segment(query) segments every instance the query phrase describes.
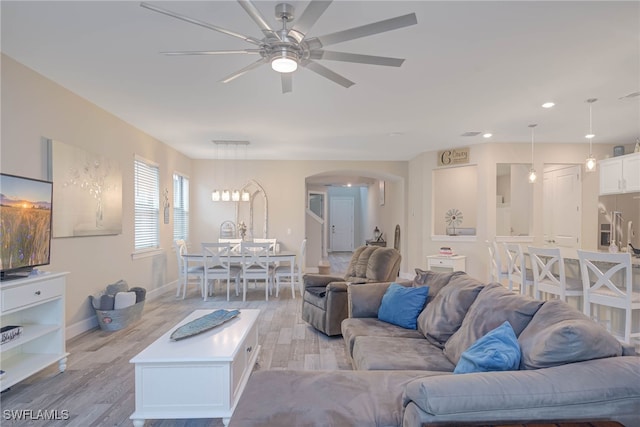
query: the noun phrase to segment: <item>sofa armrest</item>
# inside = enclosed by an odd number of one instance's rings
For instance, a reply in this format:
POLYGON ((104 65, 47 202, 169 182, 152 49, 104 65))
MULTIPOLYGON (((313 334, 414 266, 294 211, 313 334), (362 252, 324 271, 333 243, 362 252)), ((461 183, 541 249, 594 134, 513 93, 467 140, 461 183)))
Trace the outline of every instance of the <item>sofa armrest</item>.
POLYGON ((640 358, 633 356, 623 356, 573 363, 545 369, 463 374, 417 379, 406 385, 403 397, 403 405, 412 407, 413 417, 417 417, 414 405, 419 408, 419 417, 422 422, 456 421, 535 420, 547 420, 572 418, 583 419, 595 414, 604 419, 637 415, 637 409, 640 404, 640 358))
MULTIPOLYGON (((355 284, 350 284, 347 291, 348 297, 348 309, 349 317, 354 318, 377 318, 380 305, 383 297, 391 282, 383 282, 379 283, 355 284)), ((413 282, 395 282, 405 286, 410 287, 413 282)))
POLYGON ((304 288, 311 287, 319 287, 326 286, 332 282, 343 282, 345 278, 336 276, 315 274, 305 274, 303 277, 303 284, 304 288))
POLYGON ((348 288, 349 283, 348 282, 340 281, 332 281, 332 282, 328 284, 326 290, 328 293, 333 292, 337 292, 346 293, 348 288))

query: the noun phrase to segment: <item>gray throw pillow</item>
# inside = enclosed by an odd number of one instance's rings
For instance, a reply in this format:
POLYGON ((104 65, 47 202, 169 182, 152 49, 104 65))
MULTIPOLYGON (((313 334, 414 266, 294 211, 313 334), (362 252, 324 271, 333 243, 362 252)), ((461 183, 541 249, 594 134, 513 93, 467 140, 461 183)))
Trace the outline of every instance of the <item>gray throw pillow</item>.
POLYGON ((439 272, 427 270, 422 270, 418 268, 415 268, 416 275, 413 280, 413 287, 429 286, 429 294, 427 302, 431 301, 445 285, 446 286, 453 277, 464 273, 459 271, 451 272, 439 272))
POLYGON ((623 352, 622 346, 618 340, 610 334, 600 325, 590 319, 582 313, 560 300, 550 300, 543 305, 520 335, 519 340, 522 352, 520 369, 536 369, 556 366, 564 364, 615 356, 621 356, 623 352))
POLYGON ((469 309, 460 327, 445 344, 444 353, 452 363, 457 364, 462 353, 480 338, 506 321, 510 323, 516 335, 518 337, 544 302, 529 297, 514 293, 497 283, 491 283, 481 291, 469 309))
MULTIPOLYGON (((418 329, 430 343, 442 349, 445 343, 460 327, 469 308, 475 300, 484 284, 465 273, 457 272, 452 274, 447 284, 439 289, 433 298, 426 306, 418 317, 417 321, 418 329)), ((443 283, 444 279, 436 275, 434 284, 436 288, 443 283)), ((428 280, 425 284, 431 286, 428 280)))

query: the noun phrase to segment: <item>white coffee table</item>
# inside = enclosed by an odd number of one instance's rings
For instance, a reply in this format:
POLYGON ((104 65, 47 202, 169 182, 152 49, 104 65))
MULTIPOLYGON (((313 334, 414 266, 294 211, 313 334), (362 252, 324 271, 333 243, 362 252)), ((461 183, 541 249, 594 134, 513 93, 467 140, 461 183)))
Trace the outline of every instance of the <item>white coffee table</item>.
POLYGON ((222 418, 225 426, 227 426, 259 354, 257 318, 260 310, 241 310, 237 317, 209 331, 178 341, 172 341, 168 338, 177 327, 197 318, 210 313, 215 310, 196 310, 129 361, 135 365, 135 412, 130 416, 135 427, 142 427, 146 419, 222 418))

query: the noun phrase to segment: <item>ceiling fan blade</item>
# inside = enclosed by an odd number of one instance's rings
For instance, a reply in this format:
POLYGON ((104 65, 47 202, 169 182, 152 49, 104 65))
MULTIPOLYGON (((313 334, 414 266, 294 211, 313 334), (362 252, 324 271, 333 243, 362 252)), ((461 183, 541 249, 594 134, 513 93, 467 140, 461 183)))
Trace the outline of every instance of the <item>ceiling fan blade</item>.
POLYGON ((170 56, 193 55, 212 55, 235 54, 260 54, 261 51, 258 49, 246 49, 244 50, 228 50, 206 51, 179 51, 159 52, 162 54, 170 56))
POLYGON ((214 25, 209 23, 185 16, 144 2, 141 2, 140 6, 159 13, 197 25, 228 35, 242 39, 250 43, 260 46, 262 42, 255 38, 237 33, 214 25))
POLYGON ((298 43, 302 41, 305 36, 332 2, 332 0, 324 1, 326 0, 312 0, 304 10, 301 16, 294 21, 294 26, 289 31, 287 35, 295 39, 298 43))
POLYGON ((223 83, 227 83, 231 81, 260 66, 264 64, 268 61, 266 58, 261 58, 261 59, 235 72, 220 80, 223 83))
POLYGON ((318 63, 310 60, 306 60, 302 62, 303 66, 320 75, 346 88, 348 88, 355 84, 355 83, 338 74, 318 63))
POLYGON ((287 93, 292 92, 292 74, 294 73, 281 73, 282 92, 283 94, 287 93))
POLYGON ((243 8, 252 19, 258 26, 261 30, 265 36, 274 36, 280 39, 279 35, 271 28, 260 12, 252 2, 248 0, 236 0, 243 8))
POLYGON ((415 13, 409 14, 349 29, 310 39, 307 42, 311 49, 316 49, 322 47, 372 35, 397 29, 417 24, 417 19, 415 13))
POLYGON ((313 59, 321 59, 357 63, 375 65, 399 67, 402 65, 405 59, 387 57, 366 55, 332 51, 320 50, 315 50, 310 52, 310 57, 313 59))

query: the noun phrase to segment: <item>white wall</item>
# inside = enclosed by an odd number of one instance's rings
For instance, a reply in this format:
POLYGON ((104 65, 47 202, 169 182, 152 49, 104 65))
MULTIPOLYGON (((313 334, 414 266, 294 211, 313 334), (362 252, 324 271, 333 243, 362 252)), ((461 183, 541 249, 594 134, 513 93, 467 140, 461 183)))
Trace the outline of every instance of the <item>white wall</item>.
MULTIPOLYGON (((167 284, 172 284, 177 278, 176 258, 171 248, 173 226, 160 224, 161 245, 166 250, 160 255, 132 261, 134 227, 133 218, 133 167, 134 153, 160 164, 160 189, 168 188, 172 198, 172 175, 175 170, 187 175, 191 175, 191 162, 188 158, 80 97, 3 55, 2 59, 1 138, 0 167, 2 172, 46 180, 46 158, 42 138, 54 139, 106 157, 119 163, 123 177, 123 222, 121 235, 53 239, 51 246, 51 265, 42 270, 68 271, 67 286, 66 319, 69 335, 83 331, 95 321, 87 296, 103 289, 108 284, 124 278, 131 286, 145 286, 150 296, 167 284)), ((54 216, 57 211, 54 192, 54 216)))
MULTIPOLYGON (((478 168, 478 180, 477 184, 478 202, 477 235, 475 241, 469 242, 451 236, 446 244, 461 254, 467 255, 467 272, 475 277, 482 278, 488 277, 488 255, 485 245, 485 240, 493 240, 496 235, 496 163, 527 163, 531 159, 530 144, 499 144, 491 143, 472 146, 470 152, 470 164, 476 164, 478 168)), ((426 268, 426 255, 436 254, 444 242, 431 240, 433 192, 433 183, 432 171, 437 168, 437 152, 424 152, 409 162, 409 192, 420 197, 408 197, 407 209, 409 216, 408 223, 412 230, 408 235, 409 261, 410 268, 418 267, 426 268)), ((598 216, 599 173, 584 173, 582 187, 582 247, 589 250, 597 250, 596 235, 598 216)), ((543 171, 545 163, 583 164, 588 152, 586 144, 538 144, 535 149, 534 168, 539 171, 543 171)), ((532 227, 533 245, 543 245, 542 182, 537 182, 533 187, 533 209, 532 227)), ((613 144, 599 144, 593 146, 593 152, 598 160, 611 156, 613 144)), ((630 152, 632 145, 625 148, 630 152)))
MULTIPOLYGON (((217 239, 219 223, 236 217, 233 203, 212 203, 209 195, 220 179, 215 170, 223 163, 212 160, 192 160, 94 105, 3 55, 2 60, 1 138, 0 167, 3 172, 45 179, 43 137, 58 140, 110 158, 120 163, 123 174, 123 230, 121 235, 56 239, 52 241, 50 271, 68 271, 66 321, 72 333, 87 329, 93 316, 88 300, 89 295, 120 279, 147 288, 151 294, 161 292, 165 285, 172 286, 177 276, 175 255, 171 249, 172 226, 160 224, 162 255, 133 260, 133 157, 137 154, 160 164, 161 189, 168 188, 172 193, 172 173, 178 171, 190 177, 191 189, 191 245, 198 248, 201 242, 217 239)), ((425 256, 437 252, 442 242, 432 240, 433 169, 437 169, 437 152, 428 151, 407 162, 305 161, 246 161, 236 168, 237 180, 242 183, 253 177, 265 188, 269 205, 269 234, 281 240, 284 248, 296 250, 305 234, 305 177, 323 173, 351 171, 360 175, 386 180, 386 199, 384 207, 377 203, 375 187, 370 189, 367 203, 372 216, 390 244, 396 223, 401 227, 402 272, 412 277, 414 267, 426 267, 425 256)), ((470 147, 471 164, 477 165, 477 236, 474 242, 451 241, 455 250, 468 256, 468 272, 475 277, 488 277, 487 254, 483 241, 495 237, 496 163, 527 163, 530 158, 530 145, 526 144, 483 144, 470 147)), ((596 249, 598 173, 585 174, 582 189, 583 214, 582 223, 583 248, 596 249)), ((586 144, 537 144, 533 167, 542 172, 544 163, 582 163, 587 153, 586 144)), ((534 243, 542 245, 542 184, 533 186, 533 227, 534 243)), ((593 150, 598 160, 611 155, 612 145, 595 144, 593 150)))
MULTIPOLYGON (((378 175, 387 178, 387 201, 384 206, 378 206, 376 211, 368 214, 377 216, 381 230, 392 230, 398 224, 405 228, 405 187, 407 180, 407 162, 333 161, 278 161, 246 160, 238 173, 238 180, 255 179, 265 190, 268 200, 269 236, 277 238, 281 243, 281 249, 298 250, 301 240, 305 237, 306 177, 333 172, 339 175, 348 170, 354 174, 364 176, 378 175)), ((235 204, 228 202, 212 202, 210 194, 215 182, 215 166, 221 167, 223 160, 193 160, 191 179, 192 216, 190 241, 193 247, 199 247, 201 242, 218 239, 218 227, 222 221, 235 218, 235 204)), ((356 236, 356 246, 366 236, 356 236)), ((404 255, 407 249, 402 249, 404 255)))

